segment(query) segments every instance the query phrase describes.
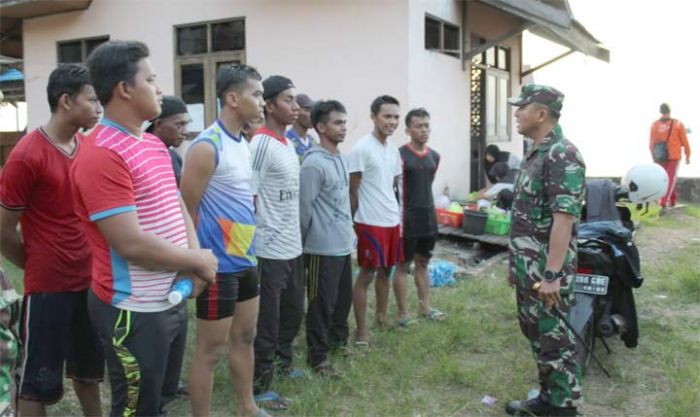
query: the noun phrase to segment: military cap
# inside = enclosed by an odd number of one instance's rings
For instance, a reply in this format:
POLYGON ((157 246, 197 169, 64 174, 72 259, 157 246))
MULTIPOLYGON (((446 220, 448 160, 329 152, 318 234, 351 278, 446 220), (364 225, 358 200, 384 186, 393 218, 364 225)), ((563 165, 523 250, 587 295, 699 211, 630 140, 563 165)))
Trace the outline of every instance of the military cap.
POLYGON ((547 106, 555 117, 559 116, 563 106, 564 94, 552 87, 534 84, 527 84, 522 87, 520 95, 508 99, 509 104, 516 106, 524 106, 531 103, 536 102, 547 106))

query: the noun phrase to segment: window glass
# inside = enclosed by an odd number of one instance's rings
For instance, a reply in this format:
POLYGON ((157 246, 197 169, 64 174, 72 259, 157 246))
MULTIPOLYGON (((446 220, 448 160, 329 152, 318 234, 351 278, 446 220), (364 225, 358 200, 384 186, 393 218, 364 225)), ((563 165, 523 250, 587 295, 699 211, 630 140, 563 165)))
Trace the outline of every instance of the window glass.
POLYGON ((83 61, 82 54, 82 48, 81 41, 76 41, 74 42, 70 42, 62 43, 58 44, 58 63, 80 63, 83 61))
POLYGON ((498 50, 498 68, 505 70, 508 70, 509 68, 508 50, 505 48, 499 47, 498 50))
POLYGON ((496 66, 496 49, 495 47, 491 47, 485 52, 486 56, 486 65, 491 66, 496 66))
POLYGON ((176 48, 175 65, 178 82, 175 89, 176 93, 182 97, 186 104, 192 121, 188 130, 193 134, 200 132, 219 116, 220 106, 216 90, 216 81, 219 69, 223 66, 231 64, 245 63, 245 17, 236 17, 223 21, 203 22, 185 27, 174 27, 174 32, 177 43, 176 48))
POLYGON ((507 101, 508 95, 508 79, 503 77, 498 77, 498 110, 497 114, 498 120, 498 138, 506 140, 509 138, 508 126, 509 122, 509 106, 507 101))
POLYGON ((425 48, 432 50, 440 50, 441 48, 440 42, 441 34, 441 22, 431 18, 426 17, 425 22, 425 48))
POLYGON ((460 47, 459 32, 459 28, 456 26, 444 23, 443 25, 444 33, 444 50, 449 54, 454 56, 459 54, 460 47))
POLYGON ((496 101, 497 97, 496 92, 497 87, 495 75, 489 74, 486 80, 486 97, 485 110, 486 132, 486 137, 489 138, 496 136, 496 101))
POLYGON ((205 25, 191 27, 177 28, 177 51, 178 55, 186 55, 203 53, 207 53, 207 26, 205 25))
POLYGON ((245 49, 245 20, 235 20, 228 22, 216 23, 211 25, 212 31, 212 47, 213 51, 241 50, 245 49))
POLYGON ((188 128, 193 132, 199 132, 204 130, 205 123, 204 112, 205 108, 204 77, 204 68, 203 64, 190 64, 181 66, 181 96, 183 100, 187 105, 190 116, 192 121, 188 128))
POLYGON ((103 37, 105 38, 90 39, 85 41, 85 57, 86 59, 95 48, 103 43, 108 41, 110 37, 103 37))

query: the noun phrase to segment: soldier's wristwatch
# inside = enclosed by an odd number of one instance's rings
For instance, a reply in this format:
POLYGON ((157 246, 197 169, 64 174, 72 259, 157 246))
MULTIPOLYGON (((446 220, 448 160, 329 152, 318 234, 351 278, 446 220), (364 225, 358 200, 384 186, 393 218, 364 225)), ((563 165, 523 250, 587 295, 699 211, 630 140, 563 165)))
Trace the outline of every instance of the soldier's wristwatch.
POLYGON ((544 280, 549 283, 553 282, 560 278, 564 275, 562 271, 557 272, 550 270, 545 270, 544 275, 544 280))

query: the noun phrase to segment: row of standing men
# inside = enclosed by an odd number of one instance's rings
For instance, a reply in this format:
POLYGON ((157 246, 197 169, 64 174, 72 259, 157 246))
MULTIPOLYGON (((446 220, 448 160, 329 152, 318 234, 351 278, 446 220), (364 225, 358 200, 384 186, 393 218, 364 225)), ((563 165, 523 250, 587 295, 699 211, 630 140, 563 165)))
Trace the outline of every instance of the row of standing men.
POLYGON ((52 73, 46 90, 52 115, 48 123, 26 135, 13 150, 0 176, 2 255, 25 271, 21 328, 22 364, 16 385, 20 414, 41 415, 63 395, 63 362, 86 415, 100 415, 99 385, 106 360, 112 393, 110 415, 159 415, 177 392, 187 332, 187 303, 173 306, 166 300, 174 281, 184 276, 193 279, 196 299, 197 333, 188 383, 194 415, 210 415, 214 366, 225 349, 234 387, 236 415, 267 415, 263 409, 287 409, 290 401, 270 390, 276 367, 283 376, 294 376, 292 345, 303 321, 305 292, 308 305, 306 315, 307 361, 316 374, 333 378, 339 375, 329 361, 329 351, 349 344, 348 315, 353 304, 357 328, 351 342, 360 348, 370 342, 365 319, 368 288, 376 274, 377 326, 387 327, 391 268, 398 265, 393 283, 398 303, 398 324, 406 328, 412 320, 406 301, 406 277, 410 263, 415 260, 420 315, 439 321, 446 315, 429 305, 427 267, 437 232, 431 187, 441 157, 426 145, 430 132, 430 116, 423 108, 410 111, 405 120, 410 142, 399 149, 387 141, 400 125, 399 101, 390 96, 377 96, 370 108, 374 131, 358 140, 347 158, 337 149, 346 136, 346 109, 336 100, 313 102, 306 95, 298 95, 292 81, 279 75, 263 79, 254 68, 240 64, 220 69, 216 88, 221 107, 217 121, 198 135, 189 148, 185 162, 163 145, 182 136, 188 121, 185 104, 175 97, 162 98, 146 45, 139 42, 112 41, 96 48, 85 65, 62 65, 52 73), (291 126, 317 130, 319 145, 309 147, 309 139, 291 126), (355 238, 360 271, 353 289, 351 259, 355 238), (86 138, 79 135, 79 129, 92 129, 86 138), (264 114, 264 124, 256 130, 254 126, 264 114))

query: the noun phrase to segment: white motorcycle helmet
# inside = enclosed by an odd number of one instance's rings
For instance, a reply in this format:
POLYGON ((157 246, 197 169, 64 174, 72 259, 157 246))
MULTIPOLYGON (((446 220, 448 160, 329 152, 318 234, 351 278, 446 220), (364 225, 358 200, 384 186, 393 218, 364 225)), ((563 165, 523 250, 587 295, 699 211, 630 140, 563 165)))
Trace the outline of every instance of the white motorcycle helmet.
POLYGON ((664 169, 660 166, 656 164, 645 164, 632 167, 627 173, 623 179, 621 184, 629 193, 629 199, 635 203, 641 204, 655 201, 659 199, 666 193, 669 181, 668 176, 664 169))

